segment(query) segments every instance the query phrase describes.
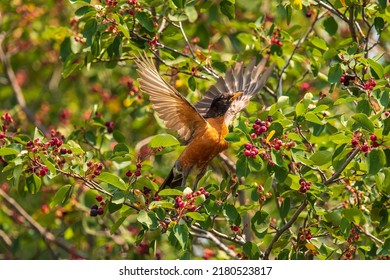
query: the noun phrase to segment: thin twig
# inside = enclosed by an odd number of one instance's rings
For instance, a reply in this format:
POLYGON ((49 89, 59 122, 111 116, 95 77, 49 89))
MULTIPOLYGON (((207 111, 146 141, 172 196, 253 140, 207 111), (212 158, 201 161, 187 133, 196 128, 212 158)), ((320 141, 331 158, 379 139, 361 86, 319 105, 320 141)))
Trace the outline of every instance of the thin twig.
POLYGON ((208 231, 202 229, 194 225, 190 228, 194 231, 198 233, 197 237, 205 238, 210 240, 214 242, 217 246, 219 248, 222 250, 232 258, 234 259, 238 259, 237 254, 236 252, 229 248, 216 237, 215 235, 208 231))
POLYGON ((304 42, 307 41, 308 38, 310 34, 313 30, 316 23, 325 13, 325 12, 320 15, 321 14, 317 14, 315 18, 309 28, 305 34, 297 44, 294 49, 292 53, 285 64, 281 70, 280 75, 279 73, 279 78, 276 90, 274 91, 278 92, 279 97, 282 96, 282 83, 283 75, 290 63, 295 54, 304 42))
POLYGON ((348 22, 348 18, 343 14, 328 3, 323 2, 325 1, 319 0, 315 0, 319 5, 323 7, 329 11, 334 15, 338 17, 343 20, 343 21, 348 22))
POLYGON ((5 38, 5 34, 0 34, 0 59, 5 69, 5 72, 9 81, 13 91, 16 97, 16 99, 20 107, 25 114, 28 120, 45 133, 48 133, 48 129, 36 120, 34 115, 28 107, 27 107, 23 92, 20 86, 17 81, 15 73, 10 63, 9 55, 6 54, 3 48, 3 43, 5 38))
POLYGON ((352 152, 347 158, 343 164, 338 171, 335 172, 328 180, 324 182, 324 185, 328 185, 332 184, 335 180, 337 180, 340 175, 343 171, 348 165, 355 157, 359 152, 360 150, 357 148, 352 151, 352 152))
MULTIPOLYGON (((177 50, 174 48, 167 46, 160 42, 157 42, 156 45, 158 47, 165 49, 174 53, 185 57, 190 59, 196 63, 204 69, 207 73, 211 75, 215 78, 218 79, 219 77, 219 75, 217 74, 211 69, 204 65, 200 62, 189 55, 181 52, 177 50)), ((149 39, 140 35, 136 33, 132 33, 131 36, 136 37, 147 42, 150 41, 149 39)))
POLYGON ((306 207, 308 203, 307 199, 305 199, 296 211, 292 216, 288 222, 281 228, 277 231, 275 235, 266 249, 264 255, 263 254, 263 259, 267 260, 272 250, 272 248, 275 243, 285 231, 289 229, 293 224, 296 220, 300 214, 306 207))
POLYGON ((73 246, 67 243, 63 240, 57 237, 50 232, 49 232, 44 228, 27 213, 20 204, 19 204, 4 191, 0 187, 0 196, 4 198, 6 202, 24 218, 31 226, 33 228, 42 236, 45 241, 56 244, 56 245, 75 256, 81 258, 86 258, 85 254, 76 250, 73 246))

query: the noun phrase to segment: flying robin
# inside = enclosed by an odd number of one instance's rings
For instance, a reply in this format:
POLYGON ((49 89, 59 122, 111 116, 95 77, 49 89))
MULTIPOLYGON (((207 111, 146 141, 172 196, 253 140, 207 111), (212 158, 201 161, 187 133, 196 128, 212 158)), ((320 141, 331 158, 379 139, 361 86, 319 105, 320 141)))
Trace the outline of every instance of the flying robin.
POLYGON ((152 60, 142 53, 135 61, 138 67, 139 79, 141 90, 148 94, 155 110, 167 128, 178 132, 179 136, 187 146, 176 161, 170 173, 160 187, 159 191, 167 187, 185 186, 186 181, 191 171, 197 173, 193 186, 195 190, 199 181, 205 173, 209 162, 217 155, 228 148, 228 143, 224 139, 228 132, 228 128, 236 114, 246 107, 254 93, 258 92, 265 84, 272 72, 273 65, 266 70, 266 57, 257 66, 254 59, 245 67, 241 61, 237 63, 227 71, 225 78, 219 77, 215 85, 210 88, 199 102, 193 105, 173 87, 160 76, 152 60))

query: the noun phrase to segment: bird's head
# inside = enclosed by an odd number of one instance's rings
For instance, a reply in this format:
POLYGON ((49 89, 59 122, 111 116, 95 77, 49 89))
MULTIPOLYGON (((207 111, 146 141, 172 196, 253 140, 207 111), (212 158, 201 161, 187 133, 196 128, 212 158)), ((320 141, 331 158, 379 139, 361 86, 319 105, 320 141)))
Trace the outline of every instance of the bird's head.
POLYGON ((226 93, 219 96, 214 99, 211 104, 210 107, 205 116, 205 118, 214 118, 222 116, 226 113, 233 101, 239 97, 244 93, 242 92, 238 92, 236 93, 226 93))

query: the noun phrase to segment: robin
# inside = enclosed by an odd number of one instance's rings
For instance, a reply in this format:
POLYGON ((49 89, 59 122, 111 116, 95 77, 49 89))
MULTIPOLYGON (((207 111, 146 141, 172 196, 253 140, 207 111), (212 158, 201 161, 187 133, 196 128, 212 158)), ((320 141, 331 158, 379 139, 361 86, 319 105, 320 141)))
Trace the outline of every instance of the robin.
POLYGON ((265 84, 272 72, 273 65, 266 70, 267 58, 264 58, 257 66, 254 59, 245 67, 241 61, 237 63, 227 71, 225 78, 219 77, 215 85, 210 88, 199 102, 193 105, 173 87, 164 80, 157 70, 152 60, 142 53, 135 61, 137 65, 141 90, 149 95, 152 105, 159 117, 169 129, 176 131, 187 146, 176 161, 168 176, 160 187, 159 191, 167 187, 185 186, 187 178, 192 171, 196 174, 193 189, 197 187, 199 181, 205 173, 209 162, 217 155, 228 148, 228 143, 224 139, 228 132, 228 128, 236 114, 246 107, 254 93, 258 92, 265 84))

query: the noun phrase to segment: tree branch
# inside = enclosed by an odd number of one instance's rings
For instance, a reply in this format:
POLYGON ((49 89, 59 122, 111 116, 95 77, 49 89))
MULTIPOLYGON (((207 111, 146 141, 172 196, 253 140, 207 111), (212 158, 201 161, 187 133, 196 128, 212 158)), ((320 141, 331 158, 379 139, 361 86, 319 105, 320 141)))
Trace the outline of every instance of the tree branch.
POLYGON ((325 13, 325 12, 321 14, 322 15, 317 14, 314 20, 309 28, 305 34, 297 44, 294 49, 292 53, 283 67, 280 72, 279 77, 278 83, 275 92, 278 92, 278 97, 282 96, 282 83, 283 75, 290 63, 293 57, 298 50, 301 46, 308 38, 308 37, 313 30, 316 23, 325 13))
POLYGON ((27 213, 20 204, 19 204, 4 191, 0 187, 0 196, 4 198, 7 203, 22 216, 23 216, 28 223, 40 234, 45 241, 55 244, 66 251, 77 257, 82 258, 86 258, 85 254, 76 250, 73 246, 67 243, 63 240, 57 237, 50 232, 49 232, 44 228, 27 213))
POLYGON ((305 209, 308 203, 307 199, 305 197, 305 199, 296 211, 292 216, 288 222, 281 228, 277 231, 274 237, 266 249, 264 254, 263 257, 264 260, 268 260, 273 246, 283 233, 291 227, 298 217, 301 212, 305 209))
POLYGON ((329 185, 336 181, 340 175, 343 171, 348 165, 355 157, 359 152, 360 150, 357 148, 352 151, 352 152, 347 158, 346 160, 337 172, 334 173, 328 180, 324 182, 325 185, 329 185))
POLYGON ((215 235, 208 231, 202 229, 194 225, 190 227, 192 228, 191 229, 197 232, 199 234, 195 234, 195 236, 208 239, 214 242, 217 246, 219 248, 222 250, 232 258, 234 259, 238 259, 236 252, 235 252, 229 248, 216 237, 215 235))
POLYGON ((40 123, 36 121, 35 117, 31 110, 27 107, 23 92, 17 81, 15 73, 10 63, 9 57, 6 53, 3 48, 3 44, 5 37, 4 33, 0 35, 0 59, 5 69, 5 72, 14 93, 17 101, 20 107, 26 116, 28 120, 45 133, 48 133, 48 129, 40 123))

